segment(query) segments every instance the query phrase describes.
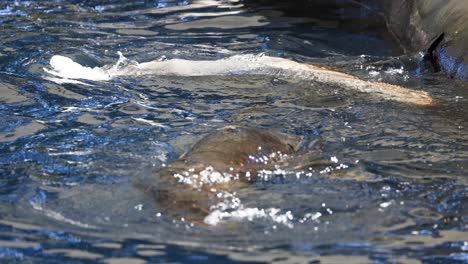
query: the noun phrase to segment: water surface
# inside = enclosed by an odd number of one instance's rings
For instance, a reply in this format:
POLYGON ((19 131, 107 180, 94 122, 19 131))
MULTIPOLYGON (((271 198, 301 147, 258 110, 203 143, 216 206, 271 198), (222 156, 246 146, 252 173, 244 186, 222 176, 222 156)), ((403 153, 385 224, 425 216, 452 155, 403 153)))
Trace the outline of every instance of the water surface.
POLYGON ((0 176, 0 263, 116 263, 175 262, 256 263, 273 262, 294 263, 466 263, 468 259, 467 207, 468 125, 466 84, 428 72, 418 57, 404 55, 385 33, 368 26, 358 30, 339 20, 318 19, 268 8, 247 7, 236 1, 134 1, 130 3, 107 1, 3 1, 0 5, 0 176), (198 140, 218 128, 235 124, 261 128, 302 137, 304 151, 321 148, 325 157, 350 166, 341 174, 326 173, 308 175, 295 172, 257 181, 237 194, 244 207, 258 210, 256 214, 240 219, 226 219, 215 226, 198 225, 168 215, 134 185, 135 179, 144 179, 185 152, 198 140), (305 80, 293 82, 279 77, 242 75, 195 77, 167 77, 151 76, 123 77, 103 82, 58 83, 50 80, 44 69, 53 55, 64 55, 90 67, 112 64, 118 60, 118 50, 131 60, 142 62, 163 57, 189 59, 218 59, 237 54, 268 54, 331 67, 372 81, 384 81, 431 93, 439 104, 429 108, 382 100, 341 88, 305 80), (278 212, 274 217, 257 214, 262 210, 278 212))

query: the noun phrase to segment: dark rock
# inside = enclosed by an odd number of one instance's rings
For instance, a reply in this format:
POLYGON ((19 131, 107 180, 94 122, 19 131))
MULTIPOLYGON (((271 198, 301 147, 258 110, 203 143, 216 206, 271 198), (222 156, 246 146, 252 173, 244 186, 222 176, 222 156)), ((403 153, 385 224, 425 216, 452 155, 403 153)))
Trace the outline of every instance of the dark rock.
POLYGON ((375 1, 369 0, 300 0, 291 2, 276 0, 243 0, 248 6, 257 5, 270 6, 300 15, 320 20, 336 21, 339 28, 357 32, 371 32, 387 40, 386 34, 391 33, 400 45, 402 49, 408 53, 422 52, 433 67, 435 71, 441 70, 451 77, 461 79, 468 80, 468 0, 379 0, 375 1))
POLYGON ((464 0, 382 0, 382 5, 389 30, 393 33, 406 51, 411 52, 415 52, 422 51, 426 53, 426 57, 434 63, 450 76, 461 79, 468 79, 468 1, 464 0))

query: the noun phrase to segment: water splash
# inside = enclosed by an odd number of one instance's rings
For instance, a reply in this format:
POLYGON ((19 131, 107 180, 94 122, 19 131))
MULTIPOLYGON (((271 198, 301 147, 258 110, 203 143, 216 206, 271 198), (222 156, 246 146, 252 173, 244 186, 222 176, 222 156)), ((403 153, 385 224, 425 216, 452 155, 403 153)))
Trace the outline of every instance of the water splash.
POLYGON ((45 72, 58 77, 62 78, 62 83, 64 83, 68 80, 84 79, 88 80, 103 81, 109 80, 112 78, 109 73, 101 68, 97 67, 92 68, 84 66, 78 63, 67 57, 58 55, 54 55, 50 60, 50 65, 52 69, 43 68, 45 72))
POLYGON ((106 81, 110 80, 113 78, 122 74, 123 69, 132 66, 138 66, 137 62, 126 58, 119 50, 118 54, 119 58, 115 64, 103 66, 104 67, 87 67, 80 64, 67 57, 59 55, 54 55, 49 62, 51 69, 43 68, 45 72, 54 76, 59 78, 47 77, 44 77, 59 84, 64 83, 73 83, 86 84, 77 80, 106 81))

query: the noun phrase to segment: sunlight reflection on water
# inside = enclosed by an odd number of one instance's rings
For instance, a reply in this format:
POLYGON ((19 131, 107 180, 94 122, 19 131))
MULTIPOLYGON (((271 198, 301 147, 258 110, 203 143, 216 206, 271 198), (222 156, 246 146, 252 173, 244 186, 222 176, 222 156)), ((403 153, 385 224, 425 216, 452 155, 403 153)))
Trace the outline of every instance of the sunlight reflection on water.
MULTIPOLYGON (((466 169, 468 159, 466 105, 468 96, 465 84, 417 73, 418 59, 400 55, 378 32, 355 33, 336 21, 305 18, 287 12, 243 6, 238 0, 221 4, 217 1, 141 1, 117 4, 109 1, 84 1, 79 3, 66 1, 7 1, 0 4, 1 37, 0 54, 0 208, 0 261, 43 263, 48 260, 120 263, 212 261, 217 263, 286 261, 332 263, 463 263, 466 259, 466 169), (263 177, 238 189, 235 196, 241 203, 231 210, 214 209, 210 219, 217 223, 215 227, 173 216, 135 186, 137 180, 145 181, 176 160, 196 142, 217 129, 231 125, 256 127, 301 138, 300 151, 321 153, 319 157, 333 162, 333 169, 344 164, 340 171, 322 173, 282 168, 266 170, 263 177), (216 60, 239 54, 268 54, 326 66, 373 81, 385 81, 431 93, 439 102, 438 106, 427 108, 370 98, 364 94, 309 80, 293 81, 276 76, 257 75, 183 77, 127 76, 104 81, 57 82, 44 79, 50 58, 58 53, 90 68, 115 64, 117 50, 133 61, 144 62, 159 58, 201 60, 216 60)), ((310 159, 297 160, 305 165, 310 159)))

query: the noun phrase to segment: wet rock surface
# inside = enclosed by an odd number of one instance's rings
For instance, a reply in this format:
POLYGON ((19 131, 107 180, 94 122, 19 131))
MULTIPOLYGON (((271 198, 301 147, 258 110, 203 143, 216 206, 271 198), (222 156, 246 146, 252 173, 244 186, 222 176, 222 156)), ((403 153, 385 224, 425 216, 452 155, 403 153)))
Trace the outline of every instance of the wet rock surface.
POLYGON ((406 50, 411 51, 422 51, 426 52, 426 57, 434 63, 438 67, 452 77, 463 79, 468 79, 468 2, 464 0, 455 0, 451 1, 439 0, 417 0, 413 1, 405 0, 399 0, 397 1, 383 1, 383 5, 385 12, 385 16, 389 29, 395 36, 406 50))
POLYGON ((468 79, 468 2, 464 0, 447 1, 443 0, 381 0, 377 1, 359 0, 328 1, 316 0, 308 0, 296 1, 292 4, 288 4, 281 1, 263 1, 249 0, 248 3, 255 4, 272 5, 280 9, 297 15, 308 16, 322 26, 326 25, 331 27, 360 32, 364 34, 374 34, 387 39, 390 43, 394 41, 407 53, 412 54, 419 52, 423 53, 428 66, 433 71, 442 71, 452 78, 468 79), (326 24, 327 21, 335 22, 326 24))

